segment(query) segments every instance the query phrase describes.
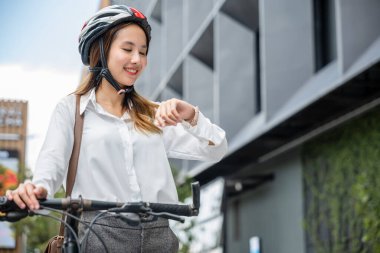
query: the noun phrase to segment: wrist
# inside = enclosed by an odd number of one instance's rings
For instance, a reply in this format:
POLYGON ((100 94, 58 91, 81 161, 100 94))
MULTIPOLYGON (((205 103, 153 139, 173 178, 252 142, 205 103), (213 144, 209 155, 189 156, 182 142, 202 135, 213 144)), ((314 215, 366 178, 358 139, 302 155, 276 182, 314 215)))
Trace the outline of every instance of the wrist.
POLYGON ((198 106, 194 106, 196 107, 193 107, 194 111, 193 117, 185 120, 186 121, 192 126, 193 126, 197 125, 199 113, 199 110, 198 106))

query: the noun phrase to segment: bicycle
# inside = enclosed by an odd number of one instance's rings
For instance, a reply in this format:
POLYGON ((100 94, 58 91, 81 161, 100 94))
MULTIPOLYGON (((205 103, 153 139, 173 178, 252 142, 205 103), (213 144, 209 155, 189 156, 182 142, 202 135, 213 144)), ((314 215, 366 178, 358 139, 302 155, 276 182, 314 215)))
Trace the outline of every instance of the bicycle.
POLYGON ((69 197, 65 198, 49 199, 39 200, 40 205, 40 209, 36 211, 32 211, 27 209, 20 209, 13 201, 9 201, 6 196, 0 196, 0 221, 16 222, 29 216, 39 215, 49 217, 58 220, 64 224, 65 228, 65 234, 63 246, 63 252, 68 253, 77 253, 81 252, 81 244, 78 237, 76 229, 77 223, 79 222, 86 226, 87 230, 83 238, 82 243, 87 243, 86 240, 90 231, 95 234, 103 245, 106 253, 108 250, 106 245, 102 239, 92 230, 92 226, 105 214, 112 214, 116 216, 120 215, 131 225, 138 225, 141 218, 145 216, 158 217, 175 220, 183 223, 185 220, 182 216, 190 217, 199 215, 200 201, 200 186, 198 182, 191 183, 192 193, 192 204, 171 204, 143 202, 112 202, 84 199, 81 197, 73 199, 69 197), (79 217, 82 211, 100 211, 89 224, 82 221, 79 217), (43 213, 42 210, 54 211, 62 213, 66 215, 66 221, 51 215, 43 213), (124 214, 132 214, 139 214, 135 216, 127 216, 124 214))

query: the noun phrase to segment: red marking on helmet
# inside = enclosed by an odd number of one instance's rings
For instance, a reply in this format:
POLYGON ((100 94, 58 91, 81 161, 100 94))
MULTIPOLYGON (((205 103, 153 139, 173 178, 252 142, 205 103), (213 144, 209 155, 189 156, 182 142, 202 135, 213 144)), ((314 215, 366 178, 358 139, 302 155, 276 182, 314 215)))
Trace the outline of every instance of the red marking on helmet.
POLYGON ((130 8, 136 17, 143 19, 145 19, 145 17, 141 12, 136 9, 131 7, 132 8, 130 8))
POLYGON ((86 27, 87 23, 88 22, 85 22, 82 27, 81 30, 82 30, 86 27))

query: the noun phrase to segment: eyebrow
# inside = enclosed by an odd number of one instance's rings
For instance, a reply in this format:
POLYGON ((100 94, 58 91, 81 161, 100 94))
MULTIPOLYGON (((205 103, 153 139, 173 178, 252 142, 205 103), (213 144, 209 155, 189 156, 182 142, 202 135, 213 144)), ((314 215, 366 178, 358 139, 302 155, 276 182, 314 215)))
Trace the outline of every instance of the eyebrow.
MULTIPOLYGON (((134 43, 130 41, 125 41, 121 43, 123 44, 127 44, 132 46, 136 46, 135 43, 134 43)), ((147 47, 148 46, 145 45, 141 46, 141 48, 146 49, 147 47)))

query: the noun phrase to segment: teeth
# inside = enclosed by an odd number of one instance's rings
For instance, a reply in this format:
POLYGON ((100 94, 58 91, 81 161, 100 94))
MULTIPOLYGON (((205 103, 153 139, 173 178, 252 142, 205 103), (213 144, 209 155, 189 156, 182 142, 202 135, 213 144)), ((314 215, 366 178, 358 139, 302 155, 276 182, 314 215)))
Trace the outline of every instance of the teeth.
POLYGON ((134 73, 138 72, 137 71, 136 69, 131 69, 127 68, 126 70, 129 72, 134 73))

